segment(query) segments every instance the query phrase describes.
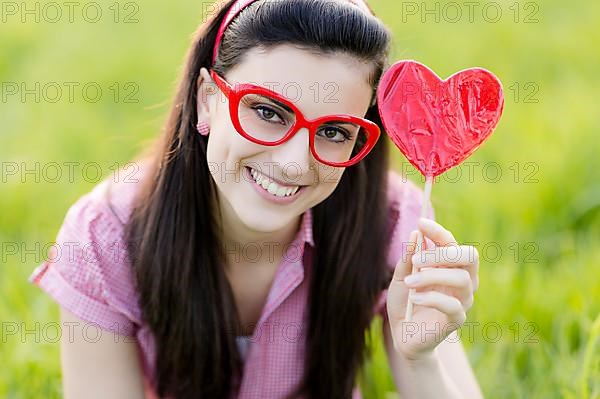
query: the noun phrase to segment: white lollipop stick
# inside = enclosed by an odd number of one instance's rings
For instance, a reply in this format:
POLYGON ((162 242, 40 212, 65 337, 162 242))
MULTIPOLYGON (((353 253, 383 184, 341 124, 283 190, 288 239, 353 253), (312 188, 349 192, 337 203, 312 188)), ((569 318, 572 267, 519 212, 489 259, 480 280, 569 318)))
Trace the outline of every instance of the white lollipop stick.
MULTIPOLYGON (((428 176, 425 183, 424 190, 424 197, 420 213, 420 217, 426 217, 426 207, 428 206, 430 199, 433 181, 433 177, 428 176)), ((410 299, 412 294, 416 292, 416 288, 410 288, 409 291, 406 310, 405 315, 405 321, 412 321, 413 304, 410 299)), ((420 229, 418 229, 418 233, 417 237, 415 253, 421 252, 424 242, 424 238, 420 229)), ((412 275, 416 272, 414 264, 411 273, 412 275)))

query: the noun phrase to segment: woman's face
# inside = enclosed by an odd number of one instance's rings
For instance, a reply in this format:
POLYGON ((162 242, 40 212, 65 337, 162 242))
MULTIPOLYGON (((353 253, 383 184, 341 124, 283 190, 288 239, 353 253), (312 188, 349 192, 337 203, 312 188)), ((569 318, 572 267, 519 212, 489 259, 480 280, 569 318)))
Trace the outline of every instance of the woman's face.
MULTIPOLYGON (((341 178, 345 168, 327 166, 316 160, 309 149, 309 131, 303 127, 288 141, 278 146, 264 146, 251 142, 239 134, 234 127, 228 109, 228 99, 215 85, 205 68, 201 72, 201 85, 198 92, 198 118, 210 124, 210 133, 208 137, 207 160, 219 192, 219 201, 228 201, 226 208, 232 208, 241 223, 250 230, 264 233, 277 231, 296 221, 302 213, 326 199, 335 189, 341 178), (277 194, 284 191, 285 186, 291 188, 300 187, 299 191, 283 202, 277 194), (262 175, 262 185, 267 186, 266 191, 254 179, 249 172, 249 167, 262 175), (270 184, 274 180, 285 183, 284 187, 270 184)), ((363 118, 370 105, 372 90, 366 79, 373 67, 344 54, 318 55, 289 45, 282 45, 266 50, 254 49, 246 54, 242 63, 231 69, 224 78, 235 88, 236 83, 251 83, 266 87, 289 98, 302 112, 308 120, 331 114, 348 114, 363 118)), ((260 115, 272 119, 275 115, 263 109, 260 115)))

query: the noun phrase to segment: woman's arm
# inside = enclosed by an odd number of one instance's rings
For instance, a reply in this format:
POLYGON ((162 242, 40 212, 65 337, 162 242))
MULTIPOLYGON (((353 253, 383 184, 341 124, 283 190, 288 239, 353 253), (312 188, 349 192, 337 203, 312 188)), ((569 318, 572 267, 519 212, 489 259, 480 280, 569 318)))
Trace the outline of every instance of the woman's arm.
POLYGON ((90 324, 79 318, 69 311, 61 307, 60 311, 62 331, 61 340, 61 359, 64 399, 90 398, 138 399, 144 399, 144 388, 137 344, 130 338, 107 331, 89 327, 84 334, 84 326, 90 324), (97 330, 102 332, 98 340, 95 336, 97 330))
POLYGON ((426 239, 420 252, 416 253, 417 231, 411 232, 405 254, 397 261, 388 291, 386 303, 387 311, 383 328, 387 353, 397 386, 405 398, 482 398, 481 393, 456 332, 465 323, 467 311, 473 306, 475 292, 478 287, 479 256, 475 246, 459 245, 451 232, 438 223, 430 219, 420 218, 417 225, 426 239), (410 295, 414 304, 411 320, 405 318, 410 289, 416 290, 410 295))
POLYGON ((383 333, 386 351, 395 384, 402 398, 458 398, 479 399, 483 396, 467 358, 462 345, 455 332, 451 333, 446 340, 442 341, 437 347, 432 357, 417 361, 412 361, 403 357, 394 348, 390 332, 389 320, 385 319, 383 325, 383 333))

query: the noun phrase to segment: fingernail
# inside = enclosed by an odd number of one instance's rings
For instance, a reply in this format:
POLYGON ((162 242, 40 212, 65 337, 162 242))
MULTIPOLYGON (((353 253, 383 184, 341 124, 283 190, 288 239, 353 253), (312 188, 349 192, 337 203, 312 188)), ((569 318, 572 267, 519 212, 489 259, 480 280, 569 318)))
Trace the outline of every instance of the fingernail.
POLYGON ((429 218, 421 217, 419 220, 419 222, 424 230, 428 230, 432 228, 435 224, 435 222, 429 218))
POLYGON ((423 303, 424 299, 422 294, 420 293, 413 293, 411 296, 411 301, 414 303, 423 303))
POLYGON ((417 238, 418 230, 414 230, 410 233, 409 240, 411 242, 416 242, 417 238))
POLYGON ((411 275, 407 275, 404 279, 404 280, 407 285, 411 285, 416 283, 419 281, 419 277, 413 274, 411 275))
POLYGON ((420 263, 421 253, 419 252, 420 253, 416 253, 411 257, 411 261, 413 265, 416 265, 420 263))

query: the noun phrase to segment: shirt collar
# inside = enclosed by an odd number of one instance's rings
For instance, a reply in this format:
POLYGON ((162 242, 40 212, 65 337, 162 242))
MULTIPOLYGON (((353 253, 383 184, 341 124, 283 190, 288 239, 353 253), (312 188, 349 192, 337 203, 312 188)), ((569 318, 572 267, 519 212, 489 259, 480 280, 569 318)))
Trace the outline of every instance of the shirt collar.
POLYGON ((312 208, 308 208, 305 212, 302 217, 302 219, 299 233, 300 235, 301 243, 309 243, 314 249, 315 245, 313 235, 313 229, 312 227, 313 223, 313 219, 312 208))

